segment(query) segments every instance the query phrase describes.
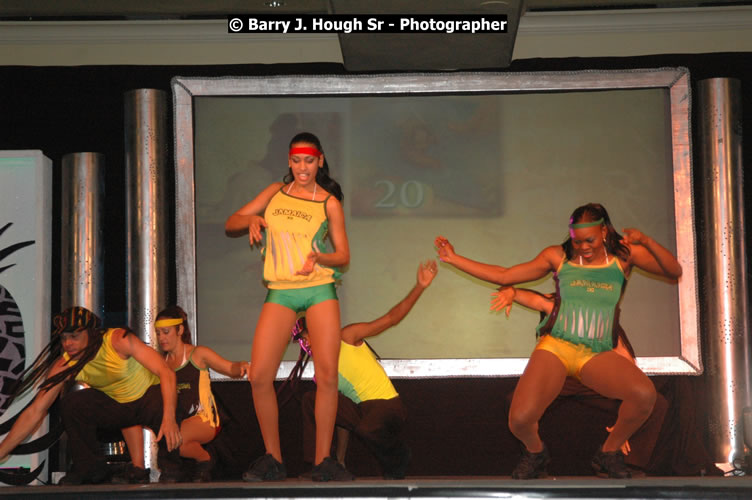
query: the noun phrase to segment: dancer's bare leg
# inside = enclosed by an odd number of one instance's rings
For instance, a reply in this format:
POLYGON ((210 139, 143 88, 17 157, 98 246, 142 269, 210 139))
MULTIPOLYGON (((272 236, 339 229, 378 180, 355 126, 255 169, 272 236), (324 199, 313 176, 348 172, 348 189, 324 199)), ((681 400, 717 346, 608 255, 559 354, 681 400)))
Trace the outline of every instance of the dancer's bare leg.
POLYGON ((255 331, 251 355, 251 363, 249 377, 252 389, 253 403, 267 453, 271 454, 278 462, 282 462, 282 458, 279 433, 278 409, 277 396, 274 386, 274 382, 283 353, 290 339, 290 332, 296 320, 296 314, 293 310, 278 304, 268 302, 263 305, 255 331))

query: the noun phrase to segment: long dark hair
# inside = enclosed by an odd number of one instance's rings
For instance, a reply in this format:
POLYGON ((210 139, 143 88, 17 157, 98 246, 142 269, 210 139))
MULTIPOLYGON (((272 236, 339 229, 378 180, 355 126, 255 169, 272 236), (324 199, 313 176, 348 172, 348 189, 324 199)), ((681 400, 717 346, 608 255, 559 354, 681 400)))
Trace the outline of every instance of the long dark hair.
MULTIPOLYGON (((88 336, 88 343, 82 354, 74 365, 61 372, 54 376, 49 378, 40 386, 40 390, 46 390, 69 378, 73 379, 85 366, 85 365, 95 357, 102 345, 105 330, 96 328, 87 330, 88 336)), ((125 328, 125 335, 133 334, 132 330, 125 328)))
MULTIPOLYGON (((622 237, 615 229, 612 224, 607 211, 601 204, 595 203, 589 203, 575 209, 570 218, 569 224, 575 224, 585 222, 595 222, 602 218, 607 231, 604 243, 608 252, 625 260, 629 257, 630 251, 628 247, 621 243, 622 237)), ((568 260, 573 258, 574 251, 570 234, 562 244, 568 260)))
POLYGON ((101 347, 104 331, 99 328, 101 321, 96 315, 87 309, 80 307, 72 307, 56 315, 53 319, 53 328, 50 341, 42 350, 33 363, 22 372, 12 394, 13 400, 32 388, 46 376, 52 366, 63 355, 62 344, 62 336, 63 332, 86 331, 88 338, 87 346, 79 357, 76 363, 52 377, 46 379, 39 387, 40 391, 48 389, 70 378, 74 378, 88 362, 92 360, 101 347))
POLYGON ((155 321, 162 319, 182 319, 183 332, 181 336, 182 342, 186 344, 192 344, 192 338, 187 316, 186 312, 178 305, 170 305, 158 313, 155 321))
MULTIPOLYGON (((329 176, 329 168, 326 155, 325 154, 323 165, 318 169, 316 177, 316 182, 327 191, 340 201, 343 201, 343 193, 339 184, 329 176)), ((301 132, 293 137, 289 145, 291 148, 294 143, 307 143, 315 145, 317 149, 323 153, 324 151, 318 138, 313 134, 309 132, 301 132)), ((284 184, 288 184, 294 180, 294 177, 291 168, 283 179, 284 184)))

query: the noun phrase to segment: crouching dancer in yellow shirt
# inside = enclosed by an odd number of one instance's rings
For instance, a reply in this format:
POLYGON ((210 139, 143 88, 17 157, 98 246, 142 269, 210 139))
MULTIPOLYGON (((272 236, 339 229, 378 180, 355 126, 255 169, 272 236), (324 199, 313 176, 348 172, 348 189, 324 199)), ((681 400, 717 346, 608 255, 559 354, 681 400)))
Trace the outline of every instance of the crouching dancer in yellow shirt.
MULTIPOLYGON (((336 420, 336 428, 352 432, 363 441, 381 465, 383 476, 388 479, 404 479, 410 456, 410 451, 402 436, 406 415, 402 401, 376 356, 364 340, 377 335, 397 324, 407 315, 423 292, 431 283, 438 271, 436 261, 427 261, 418 267, 417 282, 407 296, 384 315, 373 321, 346 325, 341 331, 341 342, 338 366, 338 386, 339 396, 336 420)), ((309 461, 313 460, 314 391, 305 394, 302 400, 304 445, 304 460, 309 461)), ((341 463, 344 459, 344 450, 338 442, 338 458, 341 463)), ((338 439, 348 435, 338 432, 338 439)))
POLYGON ((72 458, 70 472, 59 482, 66 485, 106 483, 110 478, 110 471, 100 451, 96 436, 98 429, 116 430, 135 425, 146 425, 156 433, 159 444, 158 462, 163 475, 168 477, 171 470, 179 465, 178 449, 182 440, 175 416, 176 396, 175 374, 156 351, 145 344, 130 330, 121 328, 99 329, 100 321, 91 311, 81 307, 72 307, 53 317, 54 328, 49 344, 22 377, 15 394, 20 394, 40 383, 35 399, 22 413, 0 444, 0 460, 12 453, 13 449, 33 433, 41 423, 55 399, 62 394, 67 382, 75 380, 87 384, 90 388, 69 393, 62 398, 62 417, 68 437, 72 458))

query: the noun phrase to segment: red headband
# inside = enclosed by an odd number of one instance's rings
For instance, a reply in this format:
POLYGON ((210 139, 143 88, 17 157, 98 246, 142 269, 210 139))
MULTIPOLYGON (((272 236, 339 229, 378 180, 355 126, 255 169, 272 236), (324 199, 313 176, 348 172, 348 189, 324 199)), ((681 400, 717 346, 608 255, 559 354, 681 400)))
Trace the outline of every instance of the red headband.
POLYGON ((314 147, 294 147, 290 148, 289 155, 291 156, 295 154, 303 154, 320 157, 323 153, 314 147))

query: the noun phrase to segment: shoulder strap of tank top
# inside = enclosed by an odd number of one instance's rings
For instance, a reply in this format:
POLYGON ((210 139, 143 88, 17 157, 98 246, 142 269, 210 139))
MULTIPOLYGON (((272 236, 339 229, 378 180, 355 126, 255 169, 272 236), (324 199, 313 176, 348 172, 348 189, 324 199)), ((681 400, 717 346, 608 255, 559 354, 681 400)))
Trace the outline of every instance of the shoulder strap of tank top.
POLYGON ((194 355, 197 346, 193 346, 187 360, 184 359, 184 363, 183 363, 184 365, 186 361, 189 361, 195 365, 195 363, 192 358, 193 358, 193 353, 194 355))
POLYGON ((565 252, 564 254, 561 261, 557 267, 558 268, 554 271, 557 273, 561 270, 563 266, 568 260, 565 252))

